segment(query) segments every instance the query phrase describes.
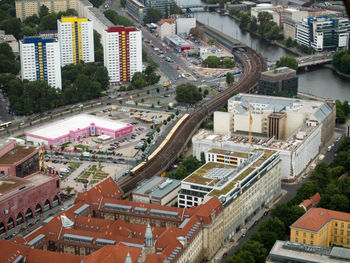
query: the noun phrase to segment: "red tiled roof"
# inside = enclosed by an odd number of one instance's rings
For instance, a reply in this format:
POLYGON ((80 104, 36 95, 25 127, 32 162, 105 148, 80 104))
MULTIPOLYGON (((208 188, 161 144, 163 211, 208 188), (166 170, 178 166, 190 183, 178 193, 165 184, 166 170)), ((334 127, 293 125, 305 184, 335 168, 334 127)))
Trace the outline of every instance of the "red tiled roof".
POLYGON ((350 222, 350 213, 347 213, 330 210, 321 208, 313 208, 308 211, 294 223, 291 226, 291 228, 298 228, 317 232, 318 231, 326 224, 332 219, 336 219, 350 222))
POLYGON ((160 22, 161 25, 165 23, 170 23, 175 22, 175 19, 161 19, 160 22))
POLYGON ((81 201, 85 203, 98 202, 101 200, 101 197, 106 198, 104 197, 108 197, 114 199, 118 199, 122 197, 123 193, 122 191, 113 180, 110 177, 100 183, 89 190, 85 192, 82 193, 78 193, 75 203, 81 201))
POLYGON ((191 211, 191 214, 199 217, 202 218, 202 222, 206 224, 210 224, 211 222, 211 214, 214 212, 217 217, 223 210, 223 207, 221 203, 217 197, 211 197, 206 203, 202 204, 195 208, 195 210, 191 211))
POLYGON ((80 263, 83 259, 84 257, 82 256, 67 254, 60 253, 59 256, 57 252, 53 252, 45 250, 34 249, 30 249, 29 253, 25 261, 27 263, 60 263, 64 262, 65 263, 80 263))
POLYGON ((321 198, 320 194, 317 192, 316 194, 309 199, 305 200, 299 204, 299 206, 304 208, 305 210, 306 211, 307 211, 313 207, 314 207, 320 202, 321 198))
POLYGON ((0 257, 0 262, 13 262, 16 258, 20 256, 20 255, 25 256, 27 255, 30 249, 31 248, 20 245, 8 240, 0 240, 0 246, 1 250, 0 257))
POLYGON ((127 255, 129 253, 131 257, 133 263, 136 263, 139 257, 142 250, 142 248, 129 247, 123 244, 119 243, 113 246, 111 244, 100 249, 92 254, 85 257, 84 263, 124 263, 127 255))
POLYGON ((148 255, 144 263, 164 263, 164 261, 166 258, 166 256, 158 254, 152 254, 148 255))

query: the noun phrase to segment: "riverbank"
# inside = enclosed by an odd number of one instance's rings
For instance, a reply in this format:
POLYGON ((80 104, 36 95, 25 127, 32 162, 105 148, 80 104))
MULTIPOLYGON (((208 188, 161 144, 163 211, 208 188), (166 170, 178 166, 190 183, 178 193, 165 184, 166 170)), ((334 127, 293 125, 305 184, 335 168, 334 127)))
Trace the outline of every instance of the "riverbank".
POLYGON ((327 64, 323 66, 323 67, 333 70, 333 72, 334 72, 343 78, 348 79, 346 80, 350 80, 350 74, 348 74, 341 72, 335 68, 332 64, 327 64))
MULTIPOLYGON (((260 34, 259 33, 245 28, 240 28, 242 29, 256 37, 257 37, 271 44, 271 45, 275 45, 280 47, 292 53, 297 56, 303 56, 308 55, 293 48, 289 48, 286 46, 276 41, 270 40, 265 38, 260 34)), ((241 21, 239 17, 229 14, 225 14, 225 15, 239 23, 241 21)), ((218 14, 222 16, 222 14, 221 14, 217 11, 218 14)))

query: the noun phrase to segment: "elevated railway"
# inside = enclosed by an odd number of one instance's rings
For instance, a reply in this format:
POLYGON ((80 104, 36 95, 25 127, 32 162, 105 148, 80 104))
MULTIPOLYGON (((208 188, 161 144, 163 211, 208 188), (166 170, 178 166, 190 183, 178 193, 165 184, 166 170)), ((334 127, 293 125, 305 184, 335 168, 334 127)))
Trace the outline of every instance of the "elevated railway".
POLYGON ((207 32, 211 37, 216 39, 223 46, 230 49, 234 55, 236 60, 238 60, 242 66, 243 72, 239 81, 232 87, 225 90, 210 100, 203 103, 185 118, 181 119, 181 124, 176 126, 176 130, 167 136, 166 142, 161 144, 156 150, 157 154, 152 154, 152 158, 149 158, 147 162, 142 163, 133 169, 132 175, 124 177, 117 182, 126 197, 134 187, 135 188, 138 182, 156 175, 159 175, 167 169, 171 163, 175 161, 181 153, 186 145, 205 118, 214 111, 223 106, 234 93, 246 92, 255 86, 260 77, 260 73, 266 69, 266 64, 264 59, 253 50, 246 46, 244 53, 233 48, 233 44, 223 35, 209 29, 207 32))

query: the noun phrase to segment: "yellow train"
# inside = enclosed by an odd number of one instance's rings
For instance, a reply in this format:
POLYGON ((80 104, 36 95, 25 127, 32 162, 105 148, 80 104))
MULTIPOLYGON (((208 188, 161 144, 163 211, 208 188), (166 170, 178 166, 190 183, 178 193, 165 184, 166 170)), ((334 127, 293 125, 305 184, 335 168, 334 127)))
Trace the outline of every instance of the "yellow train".
MULTIPOLYGON (((169 141, 177 130, 182 124, 189 116, 189 114, 184 114, 184 115, 175 125, 163 141, 157 148, 148 158, 148 162, 152 161, 158 154, 169 141)), ((135 175, 137 172, 141 171, 147 162, 143 161, 145 162, 142 162, 133 168, 130 172, 131 175, 135 175)))

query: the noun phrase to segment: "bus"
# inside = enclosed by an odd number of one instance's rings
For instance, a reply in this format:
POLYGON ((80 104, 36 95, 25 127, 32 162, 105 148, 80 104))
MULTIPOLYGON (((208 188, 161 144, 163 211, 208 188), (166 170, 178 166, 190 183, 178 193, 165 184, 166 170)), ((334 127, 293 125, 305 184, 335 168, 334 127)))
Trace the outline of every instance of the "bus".
POLYGON ((0 130, 3 130, 11 126, 12 126, 12 122, 7 122, 5 123, 1 123, 0 126, 0 130))

